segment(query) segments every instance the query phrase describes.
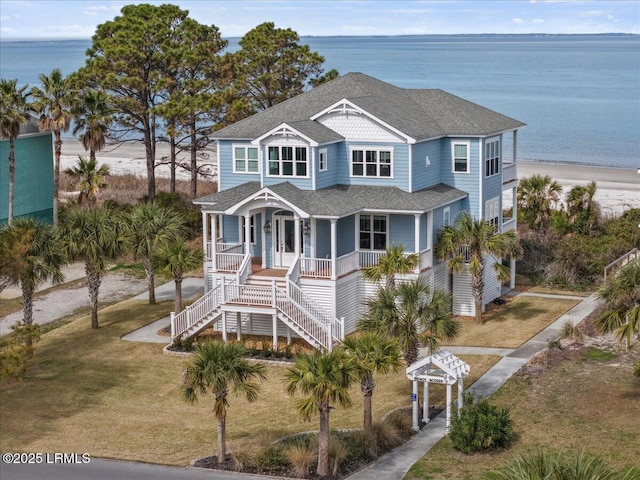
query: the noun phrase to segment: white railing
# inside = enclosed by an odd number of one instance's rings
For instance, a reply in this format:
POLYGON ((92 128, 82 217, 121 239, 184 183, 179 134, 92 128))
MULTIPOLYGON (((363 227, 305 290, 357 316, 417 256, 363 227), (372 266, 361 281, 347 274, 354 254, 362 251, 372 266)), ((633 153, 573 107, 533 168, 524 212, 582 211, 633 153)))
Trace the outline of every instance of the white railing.
POLYGON ((364 251, 359 251, 359 256, 360 268, 367 268, 372 267, 378 265, 380 257, 385 254, 385 251, 364 251))
POLYGON ((247 279, 251 272, 251 253, 245 254, 242 262, 236 274, 236 280, 237 284, 241 285, 245 284, 247 279))
POLYGON ((517 224, 516 218, 507 218, 503 217, 503 222, 501 227, 501 231, 504 232, 508 231, 513 230, 516 228, 516 224, 517 224))
POLYGON ((471 247, 468 245, 461 245, 459 249, 459 254, 463 256, 462 257, 463 263, 468 263, 471 261, 472 253, 471 247))
POLYGON ((297 284, 299 279, 301 275, 301 268, 300 266, 301 258, 298 256, 289 268, 285 277, 286 280, 295 284, 297 284))
MULTIPOLYGON (((216 245, 216 253, 243 253, 243 245, 236 243, 230 243, 218 242, 216 245)), ((213 252, 212 253, 213 242, 209 241, 206 244, 206 261, 211 261, 213 252)))
POLYGON ((336 272, 336 276, 339 277, 346 274, 359 269, 360 267, 360 260, 359 262, 360 255, 358 251, 353 252, 349 253, 337 258, 336 272))
POLYGON ((517 180, 517 167, 516 163, 503 163, 503 168, 502 179, 504 184, 517 180))
POLYGON ((224 285, 218 285, 195 302, 187 307, 181 312, 177 314, 171 311, 171 335, 172 339, 184 333, 209 315, 220 306, 223 300, 223 291, 224 285))
POLYGON ((216 258, 217 271, 231 272, 234 273, 238 271, 244 259, 244 255, 241 253, 217 253, 216 258))
POLYGON ((239 285, 235 284, 225 284, 224 287, 223 302, 228 303, 246 305, 274 306, 273 297, 273 287, 253 285, 239 285))
POLYGON ((301 258, 300 273, 305 276, 320 278, 331 278, 332 274, 332 263, 331 259, 309 258, 301 258))
POLYGON ((640 253, 637 248, 633 248, 633 249, 623 255, 609 264, 604 268, 604 282, 606 283, 608 278, 617 271, 622 268, 635 259, 640 257, 640 253))
POLYGON ((430 268, 433 266, 433 259, 432 250, 429 248, 424 250, 420 251, 419 256, 419 264, 418 266, 419 270, 422 270, 430 268))

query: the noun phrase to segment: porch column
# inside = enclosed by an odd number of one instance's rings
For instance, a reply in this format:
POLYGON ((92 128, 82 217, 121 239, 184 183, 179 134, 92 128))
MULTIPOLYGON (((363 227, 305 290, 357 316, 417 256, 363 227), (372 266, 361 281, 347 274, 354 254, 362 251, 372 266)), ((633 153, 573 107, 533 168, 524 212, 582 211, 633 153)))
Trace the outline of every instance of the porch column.
POLYGON ((211 254, 212 270, 217 273, 217 237, 218 239, 217 225, 218 215, 213 214, 211 217, 211 254))
MULTIPOLYGON (((210 257, 210 252, 208 248, 208 233, 209 235, 208 226, 208 222, 209 214, 203 210, 202 212, 203 238, 203 250, 205 253, 205 257, 207 261, 210 257)), ((206 271, 205 274, 206 276, 206 271)))
POLYGON ((237 325, 236 332, 236 338, 238 342, 241 341, 241 326, 242 316, 241 312, 237 312, 236 315, 236 327, 237 325))
MULTIPOLYGON (((513 130, 513 143, 512 147, 513 149, 512 156, 513 154, 513 158, 512 160, 514 164, 517 163, 517 130, 513 130)), ((514 204, 515 202, 515 196, 514 198, 514 204)))
MULTIPOLYGON (((414 214, 414 252, 420 256, 420 214, 414 214)), ((420 257, 417 266, 416 264, 415 273, 418 275, 422 266, 420 263, 420 257)))
POLYGON ((413 381, 412 398, 412 411, 413 423, 412 427, 414 431, 419 431, 418 412, 418 382, 414 377, 413 381))
POLYGON ((267 235, 264 230, 264 225, 267 220, 267 212, 266 207, 262 213, 261 217, 262 223, 259 227, 257 224, 255 228, 259 228, 260 233, 261 237, 262 250, 261 254, 262 258, 262 263, 261 268, 267 268, 267 235))
POLYGON ((300 257, 301 250, 300 239, 301 232, 300 223, 300 217, 294 213, 294 234, 295 238, 294 243, 294 249, 296 260, 300 257))
POLYGON ((429 211, 431 212, 427 212, 427 238, 426 245, 428 249, 432 249, 433 229, 433 211, 429 211))
POLYGON ((316 221, 315 217, 310 217, 310 223, 311 233, 309 243, 310 247, 310 251, 308 255, 309 258, 316 258, 316 246, 317 242, 316 231, 316 221))
POLYGON ((250 254, 251 250, 251 242, 250 231, 251 227, 250 222, 251 224, 251 219, 250 215, 245 215, 247 216, 243 216, 244 220, 244 225, 245 247, 244 251, 245 255, 250 254))
POLYGON ((331 266, 332 264, 331 273, 331 280, 336 280, 337 276, 336 277, 337 259, 337 219, 330 219, 331 231, 331 266))

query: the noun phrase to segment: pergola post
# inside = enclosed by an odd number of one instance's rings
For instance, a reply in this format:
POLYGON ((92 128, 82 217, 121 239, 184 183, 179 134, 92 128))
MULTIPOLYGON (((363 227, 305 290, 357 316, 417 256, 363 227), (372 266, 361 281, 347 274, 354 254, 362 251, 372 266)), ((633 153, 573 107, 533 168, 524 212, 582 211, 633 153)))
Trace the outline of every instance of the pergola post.
POLYGON ((414 376, 413 382, 412 401, 412 409, 413 423, 412 427, 414 431, 419 431, 418 412, 418 382, 414 376))
POLYGON ((224 343, 226 344, 227 342, 227 312, 223 309, 222 316, 222 338, 224 343))
POLYGON ((458 411, 460 411, 463 407, 463 378, 459 378, 458 381, 458 394, 457 401, 458 411))
POLYGON ((236 326, 237 324, 236 333, 236 338, 238 342, 241 340, 241 320, 242 320, 241 316, 241 312, 237 312, 236 315, 236 326))
POLYGON ((446 425, 445 431, 448 433, 450 428, 451 408, 452 391, 451 384, 447 383, 446 390, 446 421, 445 425, 446 425))
POLYGON ((425 380, 423 388, 423 423, 428 424, 430 420, 429 417, 429 382, 425 380))
POLYGON ((272 326, 273 330, 272 334, 273 342, 273 350, 277 350, 278 348, 277 324, 277 314, 274 313, 272 316, 272 326))

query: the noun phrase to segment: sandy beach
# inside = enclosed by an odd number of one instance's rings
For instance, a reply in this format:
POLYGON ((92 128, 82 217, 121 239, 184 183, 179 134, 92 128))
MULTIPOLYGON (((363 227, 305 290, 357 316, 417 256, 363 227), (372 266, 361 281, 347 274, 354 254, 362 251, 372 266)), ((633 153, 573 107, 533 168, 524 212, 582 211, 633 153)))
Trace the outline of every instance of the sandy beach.
MULTIPOLYGON (((640 171, 633 169, 613 168, 540 162, 518 161, 518 178, 522 179, 538 173, 549 175, 560 183, 566 192, 575 185, 584 185, 591 181, 596 181, 598 187, 596 199, 600 204, 604 215, 618 215, 628 208, 640 208, 640 171)), ((146 165, 144 147, 141 143, 127 143, 108 147, 97 155, 98 162, 108 165, 112 174, 132 174, 142 176, 146 176, 146 165)), ((78 155, 88 155, 79 141, 71 139, 63 139, 61 169, 72 167, 77 163, 78 155)), ((215 176, 217 170, 215 162, 215 149, 209 149, 198 163, 210 175, 215 176)), ((169 157, 169 147, 165 144, 158 144, 157 160, 169 157)), ((168 165, 161 165, 156 168, 156 176, 168 177, 170 173, 168 165)), ((180 179, 190 180, 190 172, 179 168, 176 175, 180 179)), ((178 162, 189 162, 188 153, 179 153, 178 162)))

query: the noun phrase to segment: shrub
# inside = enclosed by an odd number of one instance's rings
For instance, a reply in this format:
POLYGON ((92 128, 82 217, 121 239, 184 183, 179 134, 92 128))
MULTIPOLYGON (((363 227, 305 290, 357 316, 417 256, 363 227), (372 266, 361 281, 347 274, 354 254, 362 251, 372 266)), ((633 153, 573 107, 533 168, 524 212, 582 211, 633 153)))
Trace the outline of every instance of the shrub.
POLYGON ((188 337, 176 336, 173 340, 169 350, 181 352, 190 352, 194 350, 194 344, 193 346, 194 341, 193 337, 188 337))
POLYGON ((460 411, 456 411, 451 423, 449 435, 454 448, 465 453, 503 448, 509 445, 513 436, 512 422, 507 408, 501 408, 491 405, 487 399, 477 399, 467 391, 464 395, 464 408, 460 411))
POLYGON ((240 449, 231 451, 231 454, 234 466, 235 471, 242 472, 246 471, 248 469, 254 468, 257 466, 254 458, 252 454, 247 450, 240 449))
POLYGON ((600 457, 582 452, 559 453, 550 451, 539 450, 532 453, 516 456, 508 466, 487 473, 482 478, 486 480, 511 480, 554 479, 591 480, 595 479, 606 480, 634 480, 640 478, 640 470, 634 467, 618 472, 611 470, 600 457))
POLYGON ((255 459, 255 463, 260 470, 269 473, 277 473, 288 468, 289 464, 286 454, 282 447, 277 445, 272 445, 267 447, 258 454, 255 459))
POLYGON ((384 419, 384 422, 390 424, 396 430, 403 440, 410 438, 415 433, 412 427, 412 418, 410 414, 405 410, 395 410, 387 415, 384 419))
POLYGON ((293 471, 293 475, 297 478, 304 478, 308 476, 310 468, 317 459, 317 449, 316 447, 305 442, 299 442, 291 445, 287 448, 285 453, 288 461, 291 465, 293 471))
POLYGON ((640 362, 634 364, 634 376, 639 377, 640 377, 640 362))
POLYGON ((332 435, 330 440, 330 444, 329 453, 332 475, 336 476, 339 472, 341 467, 345 460, 350 457, 350 452, 348 444, 344 442, 337 435, 332 435))

